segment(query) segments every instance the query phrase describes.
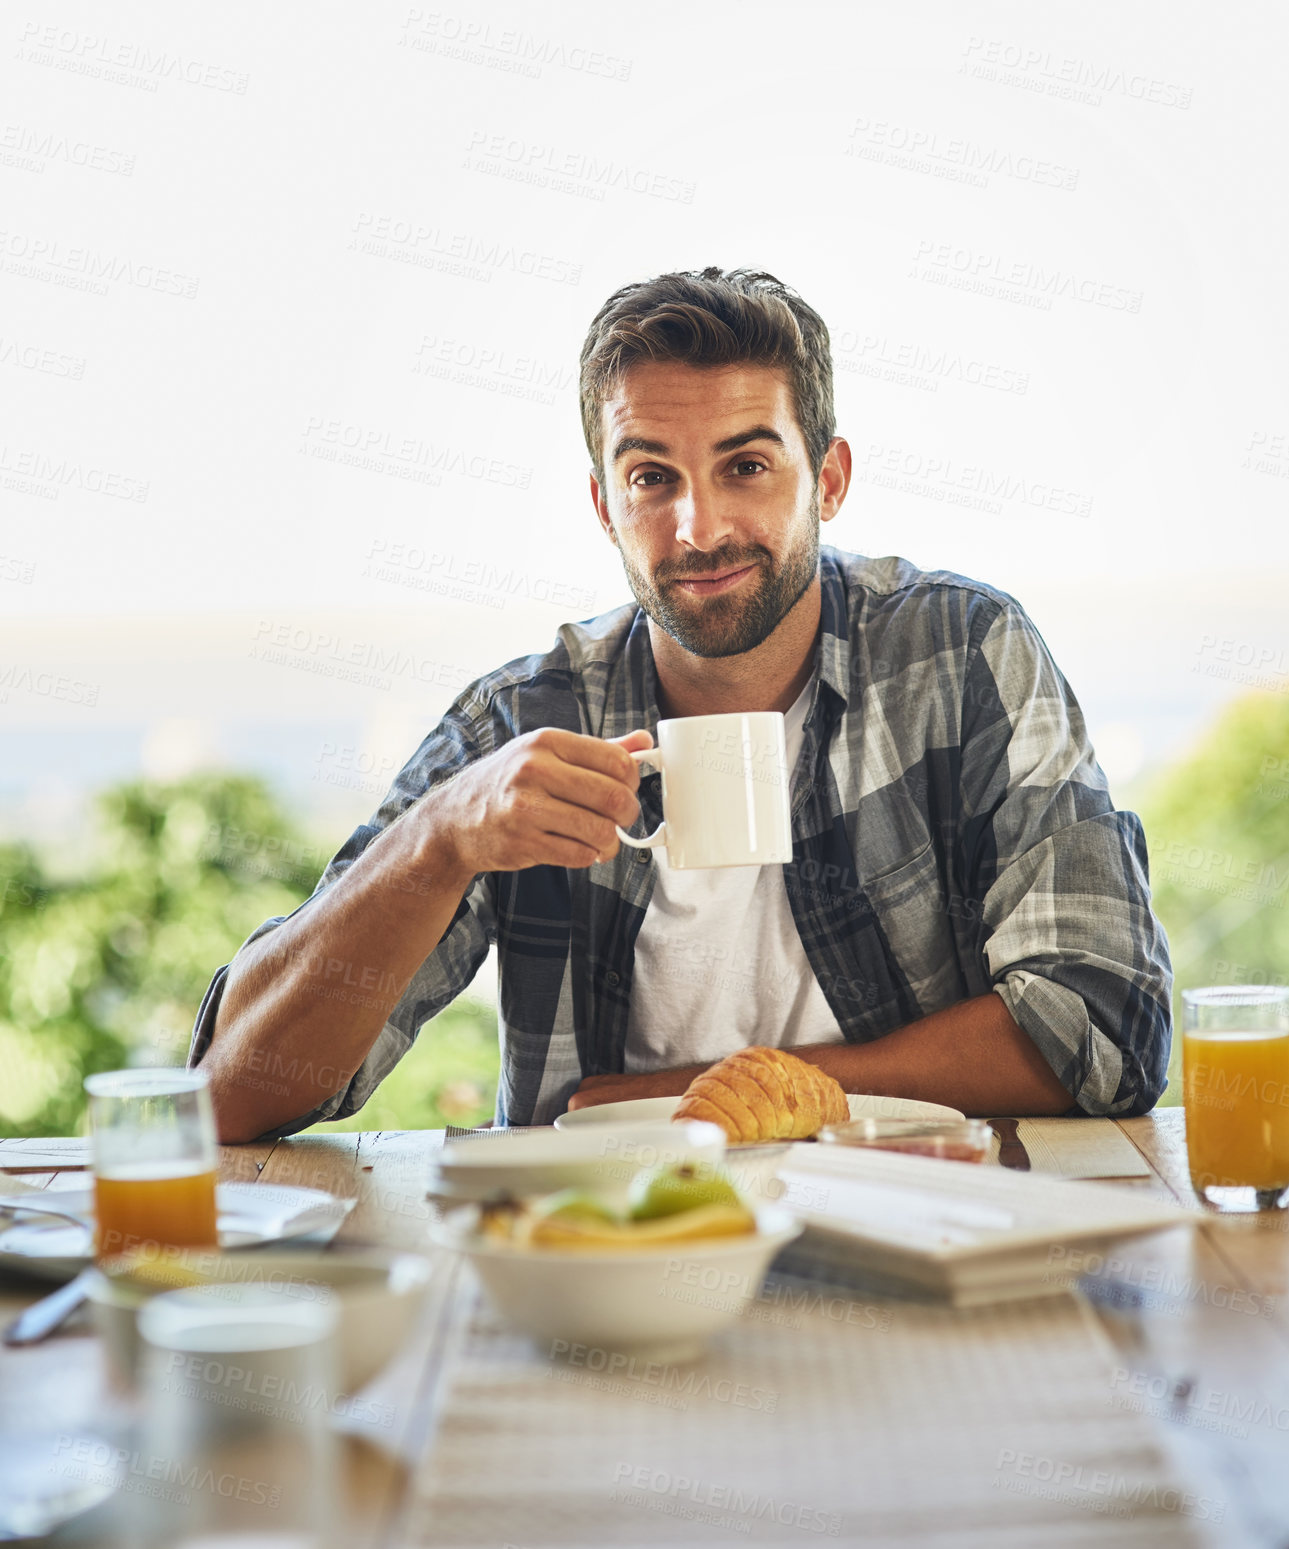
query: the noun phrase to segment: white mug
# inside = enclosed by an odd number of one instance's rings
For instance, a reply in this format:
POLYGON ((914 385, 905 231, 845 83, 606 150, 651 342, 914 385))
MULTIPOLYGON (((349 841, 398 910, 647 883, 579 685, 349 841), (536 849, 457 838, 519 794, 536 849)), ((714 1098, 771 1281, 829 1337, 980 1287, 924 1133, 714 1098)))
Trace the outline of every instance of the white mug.
POLYGON ((664 820, 648 839, 635 839, 618 827, 620 841, 636 849, 666 848, 669 865, 678 869, 790 863, 793 856, 784 716, 780 711, 707 715, 660 721, 656 748, 630 754, 639 765, 661 770, 664 820))

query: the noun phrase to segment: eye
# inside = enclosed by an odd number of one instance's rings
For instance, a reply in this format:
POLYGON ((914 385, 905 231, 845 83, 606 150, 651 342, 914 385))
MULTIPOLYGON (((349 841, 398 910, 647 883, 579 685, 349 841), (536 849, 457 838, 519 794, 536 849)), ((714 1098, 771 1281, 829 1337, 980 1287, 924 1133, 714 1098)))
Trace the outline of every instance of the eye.
POLYGON ((768 471, 765 464, 755 459, 740 459, 734 466, 736 472, 747 469, 753 470, 753 476, 757 473, 768 471))
POLYGON ((656 481, 661 482, 665 480, 665 475, 658 469, 641 469, 631 479, 632 484, 648 488, 657 487, 656 483, 646 481, 656 481))

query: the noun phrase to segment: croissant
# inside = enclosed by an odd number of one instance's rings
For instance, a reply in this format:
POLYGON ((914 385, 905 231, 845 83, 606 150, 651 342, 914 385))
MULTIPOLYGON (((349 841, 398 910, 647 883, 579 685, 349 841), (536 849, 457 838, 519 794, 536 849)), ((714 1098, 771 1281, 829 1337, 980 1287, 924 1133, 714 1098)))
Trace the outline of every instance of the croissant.
POLYGON ((738 1050, 695 1077, 684 1093, 672 1119, 701 1119, 720 1125, 732 1143, 812 1138, 826 1124, 846 1121, 850 1113, 842 1085, 815 1066, 781 1049, 756 1046, 738 1050))

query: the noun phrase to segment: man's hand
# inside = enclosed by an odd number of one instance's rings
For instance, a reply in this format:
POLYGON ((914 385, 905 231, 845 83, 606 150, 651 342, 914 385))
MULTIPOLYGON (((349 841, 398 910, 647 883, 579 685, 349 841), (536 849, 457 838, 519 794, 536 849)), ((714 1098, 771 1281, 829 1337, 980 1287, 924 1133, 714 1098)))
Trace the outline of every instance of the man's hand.
POLYGON ((706 1063, 687 1067, 641 1074, 610 1074, 586 1077, 569 1100, 569 1111, 606 1103, 643 1098, 681 1095, 697 1075, 710 1067, 706 1063))
POLYGON ((629 827, 638 816, 639 769, 628 753, 653 746, 649 732, 635 731, 620 739, 604 740, 549 727, 519 737, 469 767, 423 800, 424 818, 431 821, 436 841, 450 848, 454 870, 468 877, 484 872, 518 870, 537 865, 580 868, 614 857, 620 848, 614 825, 629 827))

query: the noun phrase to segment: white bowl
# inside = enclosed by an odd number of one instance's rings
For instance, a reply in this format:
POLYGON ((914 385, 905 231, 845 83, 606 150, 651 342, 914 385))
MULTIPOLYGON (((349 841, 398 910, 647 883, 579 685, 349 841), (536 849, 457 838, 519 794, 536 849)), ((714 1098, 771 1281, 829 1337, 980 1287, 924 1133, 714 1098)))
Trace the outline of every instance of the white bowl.
POLYGON ((721 1162, 727 1144, 725 1135, 718 1125, 695 1120, 679 1123, 636 1124, 627 1129, 589 1128, 566 1133, 547 1128, 517 1135, 462 1139, 445 1144, 431 1169, 429 1191, 437 1197, 456 1202, 482 1201, 505 1193, 518 1196, 545 1194, 572 1187, 592 1188, 613 1200, 624 1200, 634 1174, 650 1166, 721 1162))
POLYGON ((478 1237, 476 1209, 454 1211, 430 1228, 432 1240, 465 1255, 497 1308, 520 1328, 544 1344, 548 1356, 568 1355, 574 1345, 610 1352, 647 1353, 654 1359, 692 1359, 708 1336, 733 1322, 759 1291, 772 1258, 803 1229, 787 1209, 769 1204, 758 1208, 756 1233, 601 1253, 513 1247, 478 1237))
MULTIPOLYGON (((339 1297, 338 1352, 340 1391, 352 1394, 383 1369, 411 1331, 433 1273, 432 1261, 418 1255, 376 1249, 342 1254, 261 1251, 230 1253, 195 1251, 191 1267, 209 1283, 247 1283, 281 1287, 304 1300, 315 1301, 339 1297)), ((155 1295, 166 1292, 162 1285, 153 1291, 115 1280, 95 1268, 88 1293, 95 1325, 103 1338, 109 1365, 119 1386, 133 1387, 139 1358, 138 1312, 155 1295)))

